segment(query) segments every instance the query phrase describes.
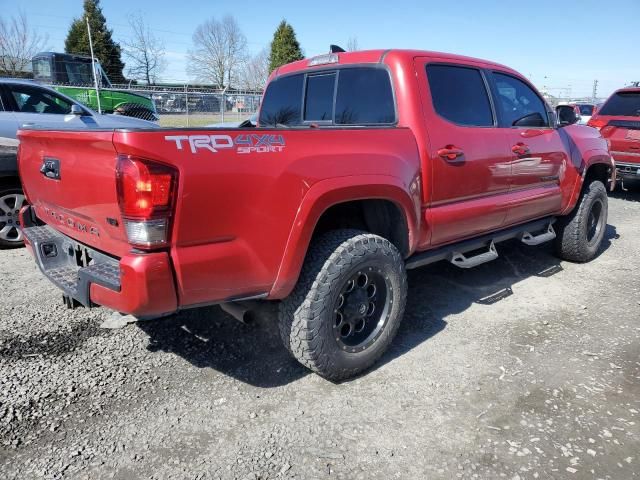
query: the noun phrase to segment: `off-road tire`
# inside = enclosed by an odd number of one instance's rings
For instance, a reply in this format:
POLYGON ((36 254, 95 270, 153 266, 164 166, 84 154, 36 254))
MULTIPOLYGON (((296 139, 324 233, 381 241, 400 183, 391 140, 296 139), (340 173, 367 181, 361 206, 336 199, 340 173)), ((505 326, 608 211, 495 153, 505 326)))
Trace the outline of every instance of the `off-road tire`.
POLYGON ((282 340, 286 347, 299 362, 323 377, 333 381, 345 380, 356 375, 371 366, 386 350, 396 333, 404 313, 407 291, 406 273, 402 256, 393 244, 379 236, 353 229, 343 229, 329 232, 312 241, 297 284, 290 296, 279 304, 279 328, 282 340), (347 351, 338 343, 333 330, 335 306, 344 284, 353 274, 372 268, 385 276, 388 297, 386 321, 378 323, 381 327, 372 344, 359 351, 347 351))
POLYGON ((589 261, 595 257, 602 242, 606 228, 608 211, 608 198, 605 185, 599 181, 593 181, 584 187, 577 205, 569 215, 560 218, 554 226, 557 234, 555 245, 557 256, 565 260, 582 263, 589 261), (599 214, 599 226, 594 237, 589 242, 588 235, 590 216, 594 207, 597 203, 601 203, 601 210, 599 214))

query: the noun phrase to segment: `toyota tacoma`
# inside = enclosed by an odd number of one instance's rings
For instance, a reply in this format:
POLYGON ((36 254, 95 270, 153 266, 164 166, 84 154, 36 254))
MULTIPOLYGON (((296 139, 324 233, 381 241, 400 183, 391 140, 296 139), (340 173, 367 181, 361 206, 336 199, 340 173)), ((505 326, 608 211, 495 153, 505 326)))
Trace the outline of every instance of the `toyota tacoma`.
POLYGON ((156 317, 203 305, 222 304, 235 313, 250 301, 279 301, 279 329, 285 346, 298 361, 319 374, 334 381, 350 378, 372 365, 390 345, 403 316, 407 291, 406 270, 443 260, 466 269, 498 258, 497 243, 515 238, 530 246, 553 240, 559 258, 581 263, 596 257, 607 223, 607 189, 615 180, 615 169, 605 141, 595 128, 557 123, 553 110, 525 77, 504 65, 461 56, 423 51, 377 50, 323 55, 281 66, 270 75, 255 128, 110 129, 86 131, 25 129, 20 132, 19 168, 30 205, 21 211, 25 240, 42 272, 61 289, 68 305, 100 305, 140 317, 156 317))

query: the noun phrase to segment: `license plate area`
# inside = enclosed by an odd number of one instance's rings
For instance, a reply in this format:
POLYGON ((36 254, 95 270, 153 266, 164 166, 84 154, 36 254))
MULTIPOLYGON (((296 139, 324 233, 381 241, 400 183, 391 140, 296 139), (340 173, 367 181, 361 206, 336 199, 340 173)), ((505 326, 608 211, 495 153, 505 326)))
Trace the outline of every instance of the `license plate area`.
POLYGON ((64 235, 47 225, 24 228, 23 233, 28 242, 32 246, 38 265, 43 273, 69 297, 86 306, 91 306, 90 293, 90 284, 94 283, 115 291, 121 291, 119 260, 84 245, 64 235))

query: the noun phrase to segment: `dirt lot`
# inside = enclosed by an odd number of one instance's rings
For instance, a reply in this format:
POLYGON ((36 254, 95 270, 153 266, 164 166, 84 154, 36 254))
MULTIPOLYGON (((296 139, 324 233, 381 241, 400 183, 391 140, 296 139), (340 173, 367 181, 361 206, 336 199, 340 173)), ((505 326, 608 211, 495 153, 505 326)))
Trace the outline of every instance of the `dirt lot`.
POLYGON ((393 348, 371 372, 351 382, 332 384, 304 370, 282 349, 270 314, 252 326, 241 325, 216 308, 185 312, 164 320, 129 325, 119 330, 102 330, 99 325, 111 314, 103 309, 65 311, 58 292, 42 277, 24 250, 1 251, 3 270, 0 285, 0 479, 58 478, 175 479, 340 478, 344 479, 495 478, 518 479, 577 478, 628 479, 640 476, 640 195, 639 189, 611 198, 608 230, 601 255, 587 266, 557 262, 548 249, 512 243, 499 247, 501 259, 467 272, 444 263, 411 272, 408 311, 393 348))

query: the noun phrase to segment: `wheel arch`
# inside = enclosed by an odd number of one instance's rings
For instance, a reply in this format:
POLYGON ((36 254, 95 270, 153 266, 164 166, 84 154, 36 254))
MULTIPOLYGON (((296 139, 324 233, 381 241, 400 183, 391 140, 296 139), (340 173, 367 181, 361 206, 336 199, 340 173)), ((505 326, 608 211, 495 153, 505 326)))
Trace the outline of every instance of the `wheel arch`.
POLYGON ((286 246, 278 274, 270 293, 270 298, 284 298, 290 293, 296 283, 310 244, 314 236, 334 227, 339 228, 360 228, 385 237, 393 243, 405 258, 415 250, 419 229, 420 198, 419 179, 413 179, 407 187, 399 178, 381 175, 367 175, 359 177, 351 176, 325 180, 314 184, 304 197, 293 224, 286 246), (360 210, 360 215, 344 217, 344 213, 352 213, 360 210), (347 219, 345 223, 334 224, 340 218, 347 219))
POLYGON ((18 175, 12 175, 0 176, 0 188, 22 188, 21 181, 18 175))
POLYGON ((576 206, 583 190, 591 181, 596 180, 602 181, 605 186, 612 190, 615 186, 616 178, 615 164, 608 152, 599 149, 597 150, 588 150, 583 156, 583 161, 580 175, 577 180, 566 208, 562 212, 563 215, 572 211, 576 206))

